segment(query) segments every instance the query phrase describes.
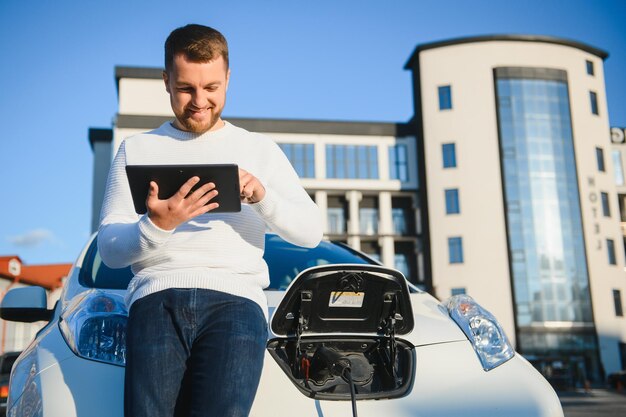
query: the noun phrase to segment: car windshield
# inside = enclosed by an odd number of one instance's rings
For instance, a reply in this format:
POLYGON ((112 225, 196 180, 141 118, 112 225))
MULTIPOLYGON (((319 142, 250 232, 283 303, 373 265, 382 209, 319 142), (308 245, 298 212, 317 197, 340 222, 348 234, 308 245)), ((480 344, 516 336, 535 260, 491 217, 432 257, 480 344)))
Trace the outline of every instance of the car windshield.
MULTIPOLYGON (((275 290, 284 290, 301 271, 311 267, 330 264, 377 264, 376 262, 344 245, 325 241, 321 242, 317 247, 312 249, 299 247, 286 242, 276 235, 266 235, 266 244, 264 258, 268 264, 270 276, 270 286, 266 289, 275 290)), ((129 267, 120 269, 110 269, 102 261, 98 252, 95 238, 85 257, 79 276, 80 285, 91 288, 110 289, 126 289, 133 275, 129 267)))

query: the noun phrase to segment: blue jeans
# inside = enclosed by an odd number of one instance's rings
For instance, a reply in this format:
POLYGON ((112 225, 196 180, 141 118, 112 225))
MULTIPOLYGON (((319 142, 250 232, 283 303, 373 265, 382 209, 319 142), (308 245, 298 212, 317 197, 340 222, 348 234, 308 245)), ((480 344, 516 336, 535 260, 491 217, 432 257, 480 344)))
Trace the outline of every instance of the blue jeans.
POLYGON ((125 417, 243 417, 248 416, 259 383, 267 339, 267 323, 260 307, 251 300, 216 291, 201 289, 169 289, 149 295, 134 302, 129 313, 127 340, 127 357, 125 383, 125 417))

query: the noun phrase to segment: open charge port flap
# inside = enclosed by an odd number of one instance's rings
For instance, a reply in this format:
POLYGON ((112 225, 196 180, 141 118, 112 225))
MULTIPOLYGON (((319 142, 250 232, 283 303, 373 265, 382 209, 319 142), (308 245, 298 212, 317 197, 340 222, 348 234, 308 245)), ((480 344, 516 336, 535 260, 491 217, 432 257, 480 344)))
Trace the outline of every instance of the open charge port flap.
POLYGON ((405 395, 411 390, 415 368, 415 350, 411 344, 401 339, 395 338, 395 361, 392 362, 390 351, 390 341, 388 337, 350 337, 348 338, 308 337, 300 339, 298 353, 298 338, 278 338, 270 340, 267 347, 270 354, 289 378, 304 395, 313 398, 325 400, 350 400, 350 385, 337 371, 332 358, 341 358, 349 361, 352 378, 356 388, 356 399, 386 399, 397 398, 405 395))
POLYGON ((293 282, 275 311, 271 321, 271 331, 278 336, 311 336, 322 333, 351 334, 376 334, 383 336, 408 334, 413 328, 413 317, 408 286, 404 277, 397 271, 385 267, 370 265, 325 265, 304 270, 293 282))

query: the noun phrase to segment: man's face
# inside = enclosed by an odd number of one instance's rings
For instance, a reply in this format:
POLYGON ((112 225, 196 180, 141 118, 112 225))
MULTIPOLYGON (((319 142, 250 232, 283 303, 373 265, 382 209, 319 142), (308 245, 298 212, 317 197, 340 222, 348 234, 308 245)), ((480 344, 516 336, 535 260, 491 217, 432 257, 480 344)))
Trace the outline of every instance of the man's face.
POLYGON ((219 129, 222 125, 220 117, 225 103, 230 71, 226 69, 224 61, 221 56, 212 61, 204 63, 191 62, 182 54, 176 54, 174 58, 170 71, 164 71, 163 76, 166 88, 170 96, 171 106, 176 117, 174 126, 181 130, 198 133, 219 129))

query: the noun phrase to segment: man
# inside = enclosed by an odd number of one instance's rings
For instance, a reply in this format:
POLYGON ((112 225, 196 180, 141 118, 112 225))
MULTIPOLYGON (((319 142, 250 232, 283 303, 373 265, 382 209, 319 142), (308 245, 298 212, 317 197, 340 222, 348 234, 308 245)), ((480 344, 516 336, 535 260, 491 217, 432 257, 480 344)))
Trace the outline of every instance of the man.
POLYGON ((217 416, 248 416, 260 378, 267 335, 267 305, 262 289, 269 284, 267 266, 262 259, 266 226, 287 240, 298 245, 312 247, 319 243, 322 233, 319 210, 299 184, 297 175, 278 146, 268 138, 236 127, 221 118, 230 76, 227 42, 219 32, 206 26, 188 25, 172 31, 165 44, 165 69, 163 77, 176 119, 150 132, 129 138, 122 143, 111 167, 101 217, 98 244, 102 259, 110 268, 131 265, 135 275, 128 288, 127 303, 129 311, 125 389, 125 416, 130 417, 217 416), (147 213, 142 216, 135 214, 124 165, 157 164, 205 164, 234 163, 240 167, 242 209, 240 213, 210 213, 218 205, 211 201, 219 191, 213 183, 205 184, 192 193, 188 193, 199 181, 197 177, 189 179, 174 196, 166 200, 158 199, 158 184, 152 182, 146 199, 147 213))

